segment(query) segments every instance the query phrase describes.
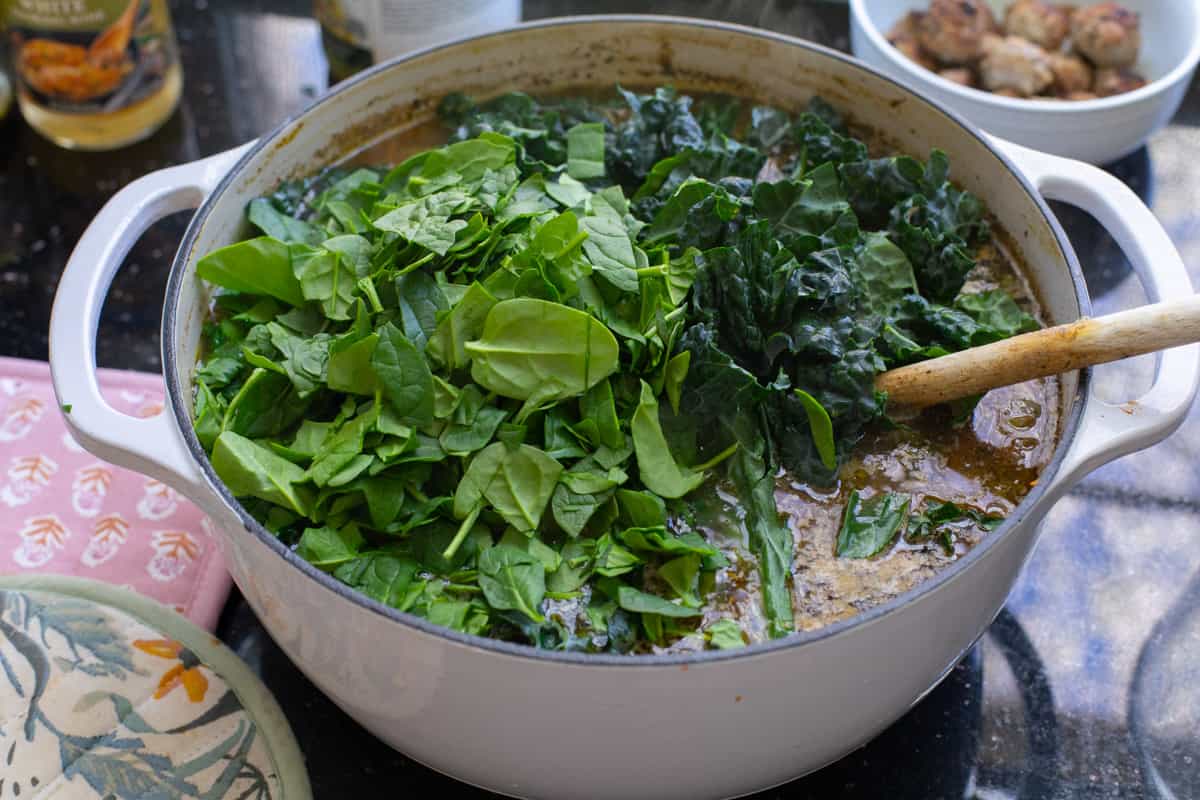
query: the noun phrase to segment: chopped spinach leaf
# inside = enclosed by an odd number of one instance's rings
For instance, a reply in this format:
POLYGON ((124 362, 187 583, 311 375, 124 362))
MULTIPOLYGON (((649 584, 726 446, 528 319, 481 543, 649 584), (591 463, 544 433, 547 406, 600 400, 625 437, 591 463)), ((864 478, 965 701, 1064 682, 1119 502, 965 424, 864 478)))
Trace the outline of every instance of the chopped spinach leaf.
POLYGON ((858 491, 853 491, 850 496, 837 542, 837 556, 848 558, 869 558, 880 553, 893 542, 906 517, 910 500, 891 493, 882 493, 867 499, 862 498, 858 491))

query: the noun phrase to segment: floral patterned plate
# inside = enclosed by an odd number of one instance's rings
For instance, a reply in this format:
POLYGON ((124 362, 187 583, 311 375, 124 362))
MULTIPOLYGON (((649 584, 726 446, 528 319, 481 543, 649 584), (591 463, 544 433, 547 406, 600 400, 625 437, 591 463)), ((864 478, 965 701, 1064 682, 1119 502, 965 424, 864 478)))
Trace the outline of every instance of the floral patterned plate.
POLYGON ((0 577, 0 798, 119 800, 310 800, 311 792, 300 749, 278 704, 250 669, 215 638, 171 610, 129 590, 81 578, 41 575, 0 577))

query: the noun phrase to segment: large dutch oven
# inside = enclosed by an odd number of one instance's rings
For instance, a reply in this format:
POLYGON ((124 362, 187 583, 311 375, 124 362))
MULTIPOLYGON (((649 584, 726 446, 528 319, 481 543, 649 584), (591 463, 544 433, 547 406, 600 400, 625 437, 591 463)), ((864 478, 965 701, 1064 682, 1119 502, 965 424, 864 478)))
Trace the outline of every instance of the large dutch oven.
POLYGON ((306 563, 260 526, 221 483, 196 439, 190 420, 193 368, 210 294, 194 274, 198 256, 246 236, 245 205, 283 180, 311 173, 373 142, 430 118, 440 97, 457 90, 483 98, 516 88, 532 92, 670 83, 685 91, 724 91, 795 109, 818 93, 917 156, 937 145, 949 154, 959 182, 981 197, 1015 241, 1049 317, 1058 324, 1087 315, 1090 303, 1075 255, 1042 197, 1064 200, 1089 210, 1112 232, 1138 270, 1152 302, 1193 292, 1180 257, 1154 216, 1123 184, 1097 169, 994 141, 946 110, 841 54, 785 36, 719 23, 657 17, 592 17, 536 23, 423 51, 375 68, 338 88, 270 135, 243 148, 139 178, 113 197, 82 237, 62 277, 51 322, 51 365, 60 402, 72 406, 67 419, 79 441, 98 456, 162 480, 202 506, 220 531, 229 568, 241 591, 277 642, 315 684, 375 735, 430 767, 496 791, 525 797, 729 797, 785 781, 835 760, 882 730, 936 685, 993 620, 1034 546, 1042 516, 1073 483, 1104 462, 1159 441, 1179 425, 1194 398, 1200 373, 1200 349, 1194 346, 1164 353, 1152 389, 1135 403, 1111 407, 1092 394, 1087 372, 1064 377, 1062 440, 1039 484, 1001 528, 948 570, 897 599, 846 622, 738 651, 664 657, 561 654, 455 633, 367 599, 306 563), (112 410, 102 400, 94 369, 95 334, 106 289, 129 247, 146 227, 166 214, 198 206, 170 274, 161 335, 169 409, 155 419, 131 419, 112 410))

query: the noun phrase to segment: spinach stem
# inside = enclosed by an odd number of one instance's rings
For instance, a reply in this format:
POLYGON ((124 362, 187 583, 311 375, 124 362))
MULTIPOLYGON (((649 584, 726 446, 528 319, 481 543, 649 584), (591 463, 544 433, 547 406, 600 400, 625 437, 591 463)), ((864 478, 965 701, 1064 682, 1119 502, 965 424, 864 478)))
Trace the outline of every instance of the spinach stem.
POLYGON ((373 313, 381 313, 384 309, 376 290, 373 280, 369 276, 358 280, 358 286, 371 307, 373 313))
POLYGON ((429 252, 421 258, 416 260, 397 272, 397 276, 406 274, 416 269, 433 260, 435 256, 434 252, 429 252))
POLYGON ((463 521, 451 542, 443 552, 443 558, 447 560, 453 558, 458 549, 474 525, 482 510, 482 502, 476 504, 472 510, 463 521))
POLYGON ((690 468, 695 472, 702 472, 711 469, 735 454, 739 447, 739 442, 735 442, 723 450, 708 461, 690 468))
POLYGON ((551 260, 555 260, 569 252, 588 238, 588 233, 584 230, 580 230, 572 239, 557 252, 551 256, 551 260))
MULTIPOLYGON (((686 311, 686 307, 680 306, 662 316, 663 322, 670 323, 681 317, 686 311)), ((643 331, 642 335, 648 338, 652 337, 655 333, 657 329, 657 324, 652 324, 643 331)))

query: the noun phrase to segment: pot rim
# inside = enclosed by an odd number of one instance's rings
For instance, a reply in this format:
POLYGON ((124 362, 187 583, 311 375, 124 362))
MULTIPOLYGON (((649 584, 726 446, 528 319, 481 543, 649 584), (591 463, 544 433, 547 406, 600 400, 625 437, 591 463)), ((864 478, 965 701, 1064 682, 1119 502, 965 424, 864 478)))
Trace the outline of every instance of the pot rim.
MULTIPOLYGON (((666 15, 616 14, 567 16, 527 22, 488 33, 465 37, 410 52, 376 65, 337 85, 307 108, 291 116, 256 141, 226 173, 191 219, 174 259, 168 280, 160 338, 168 398, 185 445, 216 496, 237 515, 246 531, 305 576, 352 603, 410 629, 472 649, 518 658, 589 667, 678 667, 765 656, 819 642, 880 621, 924 595, 929 594, 968 571, 1004 537, 1020 525, 1030 523, 1032 513, 1044 500, 1079 430, 1079 422, 1089 401, 1090 369, 1080 371, 1074 398, 1063 400, 1067 407, 1055 455, 1044 469, 1038 483, 1000 527, 953 564, 891 600, 856 615, 812 631, 802 631, 735 650, 706 650, 683 654, 617 655, 543 650, 527 645, 458 632, 383 604, 346 585, 304 560, 251 516, 218 476, 198 439, 191 418, 191 398, 184 396, 174 344, 179 324, 179 297, 193 246, 211 210, 252 159, 266 148, 274 147, 297 122, 310 119, 337 96, 382 73, 432 53, 520 30, 554 29, 562 26, 632 24, 653 24, 706 28, 803 48, 889 83, 937 112, 982 144, 1017 180, 1050 227, 1070 273, 1082 317, 1091 315, 1091 303, 1077 256, 1055 215, 1029 179, 986 135, 956 111, 847 54, 793 36, 729 22, 666 15)), ((960 656, 975 643, 964 641, 960 656)))

